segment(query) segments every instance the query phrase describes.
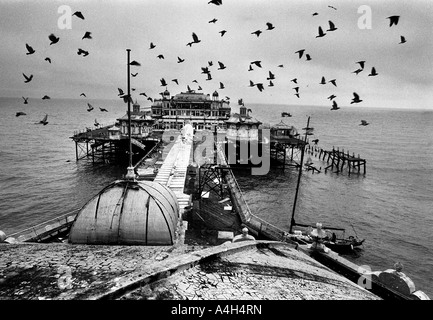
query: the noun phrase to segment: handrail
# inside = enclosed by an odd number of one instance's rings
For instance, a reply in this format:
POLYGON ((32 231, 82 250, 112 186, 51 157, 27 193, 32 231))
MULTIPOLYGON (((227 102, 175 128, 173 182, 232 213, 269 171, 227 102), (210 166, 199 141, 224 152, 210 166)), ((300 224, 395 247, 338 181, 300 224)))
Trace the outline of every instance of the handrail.
POLYGON ((60 216, 50 219, 38 224, 28 228, 13 233, 7 236, 10 237, 16 237, 17 235, 21 235, 27 233, 25 232, 31 231, 37 235, 36 231, 34 230, 36 229, 43 226, 48 224, 54 221, 58 221, 72 214, 77 214, 80 209, 76 209, 76 210, 71 211, 60 216))

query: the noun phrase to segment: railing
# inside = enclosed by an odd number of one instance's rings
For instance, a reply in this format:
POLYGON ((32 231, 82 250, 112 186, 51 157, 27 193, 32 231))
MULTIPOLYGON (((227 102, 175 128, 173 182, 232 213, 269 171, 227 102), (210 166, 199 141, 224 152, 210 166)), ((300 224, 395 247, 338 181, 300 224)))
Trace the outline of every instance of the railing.
POLYGON ((75 219, 76 215, 80 209, 79 209, 66 213, 61 216, 51 219, 36 225, 14 233, 7 236, 12 237, 17 239, 18 241, 23 242, 36 240, 40 240, 48 234, 57 231, 61 230, 68 227, 72 224, 75 219))
POLYGON ((146 158, 147 158, 156 150, 158 149, 161 144, 161 141, 159 141, 155 146, 150 149, 149 152, 147 152, 145 156, 140 159, 134 167, 135 170, 146 158))

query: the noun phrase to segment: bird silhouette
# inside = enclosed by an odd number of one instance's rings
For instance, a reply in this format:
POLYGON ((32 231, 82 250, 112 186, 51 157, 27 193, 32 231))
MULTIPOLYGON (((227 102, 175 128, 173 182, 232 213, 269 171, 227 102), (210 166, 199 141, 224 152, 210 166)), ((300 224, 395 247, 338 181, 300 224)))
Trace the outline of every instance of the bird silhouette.
POLYGON ((291 78, 291 82, 295 82, 293 83, 297 84, 297 78, 293 78, 292 80, 291 78))
POLYGON ((296 98, 300 98, 300 97, 299 93, 295 93, 294 95, 298 97, 296 98))
POLYGON ((208 68, 209 67, 201 67, 202 72, 200 73, 205 74, 209 74, 210 72, 208 68))
POLYGON ((334 100, 333 101, 333 102, 331 110, 336 110, 340 109, 338 106, 337 102, 334 100))
POLYGON ((311 15, 313 16, 317 16, 318 14, 319 13, 315 12, 311 15))
POLYGON ((99 107, 100 111, 103 112, 108 112, 108 110, 104 108, 99 107))
POLYGON ((124 91, 120 88, 118 88, 119 94, 118 92, 118 96, 120 96, 124 95, 124 91))
POLYGON ((222 30, 218 32, 221 34, 221 37, 225 36, 223 35, 228 31, 224 30, 222 30))
POLYGON ((253 71, 254 70, 251 65, 250 63, 248 71, 253 71))
POLYGON ((208 4, 212 4, 211 3, 215 5, 222 5, 222 0, 212 0, 208 2, 208 4))
POLYGON ((404 36, 400 36, 400 40, 399 44, 402 44, 406 42, 406 40, 404 36))
POLYGON ((196 34, 196 33, 193 32, 192 35, 193 41, 188 43, 187 46, 188 44, 191 48, 192 44, 201 42, 201 41, 196 34))
POLYGON ((361 120, 361 123, 358 125, 366 126, 370 124, 365 120, 361 120))
POLYGON ((46 100, 51 99, 48 95, 44 95, 42 98, 42 100, 46 100))
POLYGON ((131 73, 132 78, 133 77, 135 77, 139 74, 137 73, 131 73))
POLYGON ((81 93, 80 96, 86 97, 86 94, 85 93, 81 93))
POLYGON ((134 60, 128 64, 132 65, 130 66, 140 66, 142 65, 138 62, 134 60))
POLYGON ((207 77, 206 81, 212 80, 212 77, 210 73, 207 73, 207 77))
POLYGON ((262 92, 264 89, 264 87, 262 83, 256 83, 256 85, 259 91, 262 92))
POLYGON ((28 100, 29 98, 22 97, 24 100, 23 104, 24 102, 24 104, 28 104, 28 100))
POLYGON ((219 83, 220 85, 219 89, 224 89, 225 87, 223 83, 221 82, 219 83))
POLYGON ((148 95, 144 92, 141 92, 141 93, 138 94, 141 95, 148 97, 146 96, 148 95))
POLYGON ((92 39, 91 32, 87 31, 86 31, 82 38, 82 40, 85 39, 92 39))
POLYGON ((150 101, 153 102, 153 99, 150 97, 149 97, 146 99, 150 101))
POLYGON ((330 5, 328 5, 328 7, 333 9, 336 10, 338 10, 336 8, 330 5))
POLYGON ((197 83, 198 85, 198 81, 196 80, 191 81, 194 83, 197 83))
POLYGON ((16 115, 16 117, 23 116, 21 115, 26 115, 26 113, 22 112, 17 112, 16 115))
POLYGON ((185 61, 185 59, 181 59, 179 56, 177 57, 178 59, 177 63, 181 63, 185 61))
POLYGON ((226 67, 222 62, 218 61, 219 66, 218 70, 222 70, 226 68, 226 67))
POLYGON ((80 48, 79 47, 77 54, 79 55, 83 55, 83 57, 87 57, 85 56, 89 55, 89 52, 84 50, 80 48))
POLYGON ((265 24, 267 25, 267 29, 265 30, 273 30, 275 28, 272 23, 268 22, 265 24))
POLYGON ((89 103, 87 103, 88 106, 87 111, 90 112, 95 108, 89 103))
POLYGON ((172 81, 176 83, 178 85, 179 84, 177 79, 172 79, 172 81))
POLYGON ((337 97, 333 94, 329 96, 328 95, 327 99, 332 100, 337 97))
POLYGON ((308 54, 306 54, 306 61, 308 61, 312 60, 311 56, 308 54))
POLYGON ((151 41, 149 49, 152 49, 156 47, 156 45, 152 42, 151 41))
POLYGON ((281 64, 279 65, 277 66, 281 68, 285 67, 281 64))
POLYGON ((301 59, 305 50, 306 49, 302 49, 295 52, 296 54, 297 52, 299 59, 301 59))
POLYGON ((399 21, 400 16, 394 15, 396 16, 390 16, 386 18, 389 19, 389 27, 394 26, 392 25, 397 25, 399 21))
POLYGON ((370 74, 367 76, 377 76, 378 74, 376 71, 375 67, 372 67, 370 74))
POLYGON ((58 43, 58 42, 60 39, 60 38, 55 36, 54 34, 50 34, 48 37, 51 42, 50 41, 50 45, 52 45, 58 43))
POLYGON ((187 91, 190 92, 192 91, 189 85, 187 85, 187 91))
POLYGON ((45 57, 47 58, 43 59, 51 64, 51 59, 49 57, 45 57))
POLYGON ((336 80, 337 79, 333 79, 328 82, 330 82, 335 86, 337 87, 336 80))
POLYGON ((29 82, 33 79, 33 75, 28 76, 23 73, 22 73, 24 77, 26 80, 23 82, 27 83, 29 82))
POLYGON ((262 32, 261 30, 257 30, 253 32, 250 34, 255 34, 258 38, 262 32))
POLYGON ((199 85, 197 90, 202 90, 201 85, 200 87, 199 85))
POLYGON ((317 145, 319 141, 319 139, 316 139, 312 140, 313 143, 317 145))
POLYGON ((207 23, 216 23, 218 20, 215 18, 214 18, 207 23))
POLYGON ((282 112, 281 117, 292 117, 292 115, 290 113, 286 112, 282 112))
POLYGON ((157 56, 157 58, 162 59, 164 59, 164 56, 161 54, 157 56))
POLYGON ((26 43, 26 48, 28 52, 27 51, 26 55, 30 55, 36 52, 35 51, 33 48, 34 47, 32 47, 26 43))
POLYGON ((213 66, 213 62, 212 61, 208 61, 208 65, 211 66, 213 66))
POLYGON ((299 87, 293 87, 292 90, 293 88, 296 92, 297 94, 299 91, 299 87))
POLYGON ((355 92, 353 92, 354 99, 353 97, 352 100, 350 104, 357 103, 361 103, 359 102, 364 101, 360 99, 358 94, 355 92))
POLYGON ((167 86, 167 84, 164 78, 162 78, 160 79, 161 85, 162 86, 167 86))
POLYGON ((48 115, 46 114, 43 119, 39 121, 39 124, 47 125, 48 123, 47 118, 48 120, 48 115))
POLYGON ((361 71, 362 73, 363 69, 358 69, 354 71, 351 73, 355 73, 357 76, 361 71))
POLYGON ((323 85, 326 84, 325 76, 324 78, 323 75, 320 83, 321 84, 323 85))
POLYGON ((329 25, 329 29, 326 31, 334 31, 338 29, 339 28, 336 28, 334 23, 332 21, 328 21, 329 25))
POLYGON ((320 26, 318 28, 318 36, 317 34, 316 38, 324 37, 326 34, 326 32, 325 34, 320 26))
POLYGON ((275 75, 270 71, 269 72, 269 77, 267 77, 267 80, 274 80, 275 79, 275 75))
POLYGON ((275 85, 273 83, 270 79, 269 84, 268 86, 271 87, 275 85))
POLYGON ((254 82, 250 80, 249 79, 249 84, 250 82, 249 87, 251 87, 255 86, 254 82))
POLYGON ((100 124, 95 117, 94 125, 97 127, 101 126, 100 125, 100 124))
POLYGON ((80 11, 77 11, 73 13, 72 16, 75 16, 83 20, 85 19, 83 15, 80 11))
POLYGON ((252 61, 251 64, 253 64, 257 66, 258 67, 262 68, 261 63, 261 61, 252 61))

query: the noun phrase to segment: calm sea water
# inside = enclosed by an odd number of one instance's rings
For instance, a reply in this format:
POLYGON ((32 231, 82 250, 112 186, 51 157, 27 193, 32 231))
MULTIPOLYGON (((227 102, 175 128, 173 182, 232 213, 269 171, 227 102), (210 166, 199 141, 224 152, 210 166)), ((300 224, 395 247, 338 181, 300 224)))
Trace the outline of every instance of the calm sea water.
MULTIPOLYGON (((417 288, 433 298, 433 250, 431 246, 433 238, 433 111, 408 110, 370 109, 355 107, 343 107, 337 111, 331 111, 326 107, 267 105, 248 105, 253 111, 252 115, 264 123, 276 124, 281 121, 280 113, 287 110, 294 116, 283 121, 299 129, 306 126, 307 117, 311 115, 310 126, 315 128, 313 138, 319 138, 318 148, 329 149, 333 146, 359 154, 368 161, 366 175, 324 172, 319 174, 303 171, 296 211, 296 221, 310 223, 321 222, 325 225, 332 225, 346 228, 348 234, 353 234, 352 225, 359 237, 366 239, 361 256, 355 259, 356 264, 367 265, 373 270, 384 270, 392 267, 397 260, 403 263, 405 272, 415 283, 417 288), (371 124, 365 127, 359 125, 361 119, 368 120, 371 124)), ((124 167, 109 165, 94 165, 89 161, 75 161, 75 144, 70 138, 75 130, 92 127, 95 119, 102 124, 110 124, 126 113, 126 106, 121 101, 81 100, 52 100, 30 99, 28 105, 24 105, 22 99, 0 98, 0 229, 9 234, 79 208, 107 184, 127 173, 124 167), (47 112, 49 124, 45 126, 35 123, 42 119, 47 112), (91 112, 87 111, 87 101, 96 108, 91 112), (27 116, 15 117, 17 111, 25 111, 27 116), (99 107, 107 108, 109 112, 100 112, 99 107)), ((292 210, 297 172, 290 168, 283 171, 273 168, 267 176, 251 176, 238 173, 237 177, 250 207, 255 214, 278 226, 288 229, 292 210)), ((327 164, 312 156, 315 166, 324 168, 327 164)), ((237 112, 237 106, 232 106, 232 111, 237 112)))

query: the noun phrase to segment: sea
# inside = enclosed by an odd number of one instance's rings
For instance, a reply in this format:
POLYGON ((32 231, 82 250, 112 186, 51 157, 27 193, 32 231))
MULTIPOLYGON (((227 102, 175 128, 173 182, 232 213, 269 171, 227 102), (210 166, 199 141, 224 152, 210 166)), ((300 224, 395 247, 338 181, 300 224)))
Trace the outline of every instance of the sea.
MULTIPOLYGON (((251 115, 267 126, 281 122, 296 127, 301 135, 309 117, 309 126, 314 128, 310 140, 319 139, 316 149, 330 150, 335 147, 366 159, 366 171, 348 173, 346 169, 339 173, 324 169, 330 165, 315 155, 305 154, 321 172, 302 171, 295 211, 295 222, 346 228, 346 236, 353 235, 366 240, 358 254, 346 258, 375 272, 392 268, 395 262, 403 263, 403 271, 415 284, 416 288, 433 297, 433 110, 416 109, 409 105, 407 109, 369 108, 349 105, 338 110, 330 110, 330 106, 303 106, 260 104, 249 104, 251 115), (290 112, 292 117, 281 118, 281 112, 290 112), (369 126, 360 126, 361 120, 369 121, 369 126)), ((104 125, 113 124, 116 119, 126 114, 126 106, 121 100, 65 99, 43 100, 31 97, 28 104, 23 104, 23 98, 0 98, 0 229, 9 235, 56 217, 76 211, 108 184, 125 176, 126 168, 116 164, 97 163, 84 159, 77 161, 75 144, 71 138, 74 132, 94 127, 95 120, 104 125), (38 123, 48 113, 48 125, 38 123), (87 102, 95 108, 87 112, 87 102), (21 111, 27 114, 17 117, 16 113, 21 111), (101 112, 99 107, 106 108, 109 112, 101 112)), ((235 173, 249 207, 254 214, 284 230, 289 230, 299 170, 288 165, 285 169, 272 167, 266 175, 251 175, 247 170, 235 173)), ((234 105, 231 112, 238 112, 240 106, 234 105)))

